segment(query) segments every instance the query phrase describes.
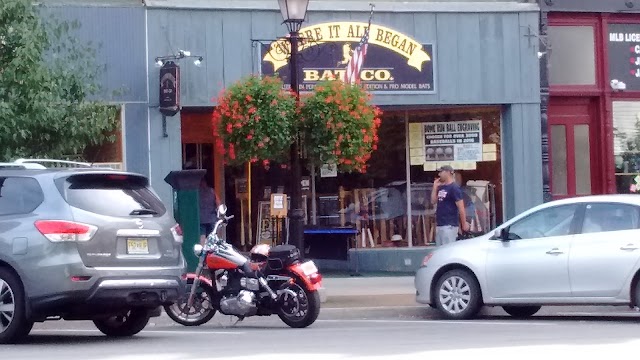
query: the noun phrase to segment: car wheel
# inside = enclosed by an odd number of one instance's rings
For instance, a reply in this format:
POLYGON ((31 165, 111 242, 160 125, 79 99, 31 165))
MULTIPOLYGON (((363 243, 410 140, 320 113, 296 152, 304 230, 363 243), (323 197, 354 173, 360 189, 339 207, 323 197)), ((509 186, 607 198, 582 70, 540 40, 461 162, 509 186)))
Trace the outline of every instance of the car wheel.
POLYGON ((482 304, 480 287, 475 277, 467 271, 456 269, 447 272, 440 277, 435 288, 436 300, 436 306, 446 318, 459 320, 472 318, 476 316, 480 309, 482 304))
POLYGON ((0 344, 16 343, 26 338, 33 326, 33 322, 26 319, 25 298, 24 290, 17 276, 12 272, 4 268, 0 268, 0 344))
POLYGON ((502 306, 503 310, 510 315, 515 318, 527 318, 532 316, 540 310, 542 306, 502 306))
POLYGON ((104 334, 111 337, 127 337, 135 335, 145 328, 150 318, 148 310, 144 309, 138 309, 134 310, 131 310, 124 314, 111 316, 105 319, 98 319, 93 321, 96 327, 104 334))

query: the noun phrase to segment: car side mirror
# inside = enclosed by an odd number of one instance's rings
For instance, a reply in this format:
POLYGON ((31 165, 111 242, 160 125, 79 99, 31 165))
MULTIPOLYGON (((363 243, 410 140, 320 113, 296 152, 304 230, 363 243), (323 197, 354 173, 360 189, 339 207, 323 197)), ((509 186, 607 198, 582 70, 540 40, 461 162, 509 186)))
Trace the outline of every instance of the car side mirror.
POLYGON ((508 241, 510 240, 510 236, 509 227, 505 227, 507 228, 497 229, 495 230, 493 238, 496 239, 503 241, 508 241))
POLYGON ((506 228, 502 228, 500 232, 500 239, 503 241, 509 241, 510 239, 510 228, 508 227, 504 227, 506 228))

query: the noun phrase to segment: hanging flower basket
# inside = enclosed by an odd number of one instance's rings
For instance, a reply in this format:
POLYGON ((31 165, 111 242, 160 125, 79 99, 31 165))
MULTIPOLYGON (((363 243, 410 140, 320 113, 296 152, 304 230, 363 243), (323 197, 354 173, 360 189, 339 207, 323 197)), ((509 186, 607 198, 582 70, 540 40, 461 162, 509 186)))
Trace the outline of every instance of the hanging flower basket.
POLYGON ((217 99, 218 104, 213 113, 213 123, 218 135, 217 148, 219 152, 223 153, 228 164, 235 165, 262 160, 285 160, 288 154, 287 150, 292 142, 294 132, 293 119, 296 104, 295 99, 290 92, 281 90, 283 85, 280 79, 273 77, 250 76, 223 90, 217 99))
POLYGON ((336 164, 341 172, 365 172, 372 151, 377 150, 378 134, 378 129, 381 123, 380 117, 381 111, 369 102, 371 97, 361 86, 347 84, 338 80, 332 80, 317 84, 314 93, 304 98, 304 102, 301 112, 304 143, 311 161, 315 162, 319 166, 326 163, 336 164))

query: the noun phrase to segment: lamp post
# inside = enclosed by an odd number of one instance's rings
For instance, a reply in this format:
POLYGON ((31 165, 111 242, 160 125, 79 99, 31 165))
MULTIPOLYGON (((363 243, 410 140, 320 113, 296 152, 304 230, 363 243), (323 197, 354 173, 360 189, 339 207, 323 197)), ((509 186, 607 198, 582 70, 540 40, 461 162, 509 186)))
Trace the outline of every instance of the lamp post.
MULTIPOLYGON (((290 149, 290 156, 292 175, 291 198, 291 206, 289 212, 289 238, 291 243, 300 249, 301 254, 304 258, 304 212, 302 206, 301 175, 301 168, 299 152, 300 139, 297 133, 290 149)), ((283 23, 286 24, 289 31, 290 50, 290 83, 296 97, 296 105, 299 106, 299 87, 297 61, 298 54, 299 31, 305 19, 308 6, 309 0, 277 0, 283 17, 283 23)))

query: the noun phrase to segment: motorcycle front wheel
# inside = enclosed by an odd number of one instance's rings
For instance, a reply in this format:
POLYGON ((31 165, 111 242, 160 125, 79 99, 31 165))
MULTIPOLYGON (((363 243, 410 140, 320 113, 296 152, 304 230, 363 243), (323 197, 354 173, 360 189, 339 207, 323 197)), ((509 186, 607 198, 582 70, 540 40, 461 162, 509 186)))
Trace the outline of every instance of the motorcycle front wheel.
POLYGON ((309 326, 315 322, 319 315, 321 301, 318 291, 312 291, 305 288, 299 279, 295 283, 284 285, 280 290, 286 290, 282 297, 278 311, 278 315, 284 323, 293 328, 304 328, 309 326))
POLYGON ((185 326, 198 326, 206 323, 211 320, 216 313, 216 309, 213 307, 212 300, 215 296, 213 289, 203 282, 200 282, 191 307, 187 309, 187 303, 190 292, 193 285, 193 279, 189 279, 187 283, 185 295, 173 304, 164 306, 164 310, 173 321, 185 326))

